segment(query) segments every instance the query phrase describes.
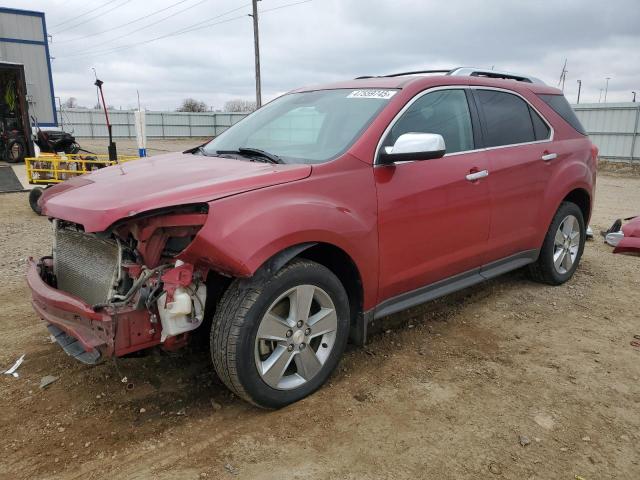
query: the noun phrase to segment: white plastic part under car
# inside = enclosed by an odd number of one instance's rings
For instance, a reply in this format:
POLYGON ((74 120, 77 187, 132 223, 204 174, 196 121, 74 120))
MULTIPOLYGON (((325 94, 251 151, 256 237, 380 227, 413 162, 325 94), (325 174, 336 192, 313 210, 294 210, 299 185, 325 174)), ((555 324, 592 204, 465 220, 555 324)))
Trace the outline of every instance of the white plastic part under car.
POLYGON ((204 308, 206 297, 206 286, 202 283, 195 285, 193 283, 187 287, 177 287, 173 296, 173 302, 167 302, 167 292, 159 297, 157 304, 162 326, 161 342, 165 342, 166 338, 178 335, 195 329, 201 325, 204 315, 204 308))

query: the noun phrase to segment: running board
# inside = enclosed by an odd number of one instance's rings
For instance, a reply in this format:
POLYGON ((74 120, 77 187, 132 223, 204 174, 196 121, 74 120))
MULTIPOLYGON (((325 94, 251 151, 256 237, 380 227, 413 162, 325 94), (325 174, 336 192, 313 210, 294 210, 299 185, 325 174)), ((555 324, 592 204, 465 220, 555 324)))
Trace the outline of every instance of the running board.
POLYGON ((535 249, 522 252, 474 269, 455 275, 451 277, 389 299, 378 305, 375 309, 373 319, 381 318, 427 302, 479 283, 519 268, 536 261, 539 255, 539 250, 535 249))
POLYGON ((57 327, 51 324, 47 326, 48 330, 62 348, 68 355, 85 364, 90 365, 95 365, 99 360, 101 356, 100 352, 98 350, 94 349, 90 351, 86 351, 79 341, 74 337, 66 333, 57 327))

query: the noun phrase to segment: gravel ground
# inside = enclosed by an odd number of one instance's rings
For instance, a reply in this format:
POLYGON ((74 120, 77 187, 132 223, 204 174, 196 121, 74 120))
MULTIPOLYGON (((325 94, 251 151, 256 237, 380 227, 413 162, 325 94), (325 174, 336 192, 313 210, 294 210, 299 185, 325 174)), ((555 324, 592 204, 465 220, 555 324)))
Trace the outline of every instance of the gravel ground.
MULTIPOLYGON (((171 356, 157 352, 90 367, 77 364, 51 343, 43 323, 33 313, 24 279, 24 257, 47 254, 50 249, 49 221, 30 212, 25 193, 0 195, 1 291, 3 308, 0 317, 0 368, 9 367, 22 353, 27 354, 18 379, 0 374, 0 478, 50 478, 73 479, 121 478, 358 479, 486 479, 637 479, 640 468, 640 349, 629 344, 640 331, 638 307, 640 284, 640 256, 613 255, 600 238, 587 244, 582 264, 572 280, 559 288, 532 283, 519 271, 390 318, 385 323, 395 328, 374 337, 366 348, 351 348, 327 386, 309 398, 276 412, 261 411, 235 398, 215 379, 207 352, 185 352, 171 356), (58 377, 46 390, 38 386, 46 374, 58 377), (123 377, 134 386, 127 390, 123 377)), ((615 218, 640 213, 640 177, 607 172, 599 176, 593 226, 596 232, 609 226, 615 218)), ((184 148, 185 142, 166 142, 153 147, 171 149, 184 148)))

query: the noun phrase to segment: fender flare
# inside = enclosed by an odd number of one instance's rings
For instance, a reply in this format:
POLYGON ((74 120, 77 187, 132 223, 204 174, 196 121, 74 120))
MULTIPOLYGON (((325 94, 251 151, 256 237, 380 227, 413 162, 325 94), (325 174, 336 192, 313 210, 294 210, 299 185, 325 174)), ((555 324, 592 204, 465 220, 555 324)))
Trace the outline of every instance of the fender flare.
POLYGON ((317 242, 307 242, 304 243, 288 247, 274 255, 261 265, 251 278, 256 279, 261 279, 272 276, 285 266, 285 265, 299 254, 317 244, 317 242))

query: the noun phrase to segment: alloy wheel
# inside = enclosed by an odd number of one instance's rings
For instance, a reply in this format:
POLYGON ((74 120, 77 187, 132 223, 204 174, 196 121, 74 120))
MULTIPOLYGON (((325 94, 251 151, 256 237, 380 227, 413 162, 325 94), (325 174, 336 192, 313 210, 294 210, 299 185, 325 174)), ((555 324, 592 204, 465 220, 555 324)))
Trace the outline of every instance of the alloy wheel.
POLYGON ((255 341, 255 362, 259 375, 266 384, 275 389, 284 390, 297 388, 309 381, 318 373, 329 357, 335 342, 338 325, 337 313, 331 297, 321 288, 313 285, 298 285, 279 296, 270 306, 260 322, 255 341))
POLYGON ((554 266, 557 272, 564 275, 572 268, 576 260, 580 246, 580 224, 577 218, 573 215, 568 215, 561 222, 555 234, 553 260, 554 266))

